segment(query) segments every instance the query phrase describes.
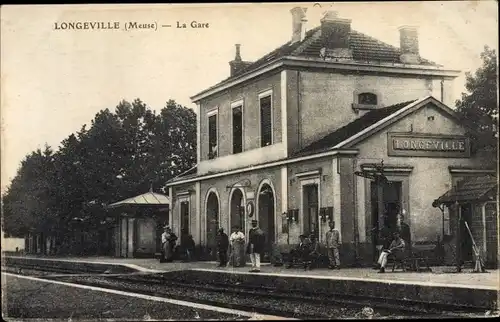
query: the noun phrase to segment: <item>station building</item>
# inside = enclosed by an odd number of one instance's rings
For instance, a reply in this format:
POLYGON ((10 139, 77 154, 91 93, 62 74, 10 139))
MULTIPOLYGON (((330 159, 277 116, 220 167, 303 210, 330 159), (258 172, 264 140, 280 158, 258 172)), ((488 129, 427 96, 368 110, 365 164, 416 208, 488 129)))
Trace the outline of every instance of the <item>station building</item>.
POLYGON ((251 220, 256 219, 266 234, 268 245, 275 244, 284 251, 298 242, 300 233, 315 233, 323 244, 329 221, 334 221, 341 234, 340 256, 343 263, 372 263, 375 255, 376 231, 386 224, 384 213, 395 204, 405 210, 407 223, 410 227, 413 243, 436 244, 450 233, 450 221, 431 203, 464 177, 497 173, 471 144, 467 129, 450 107, 453 103, 453 82, 460 72, 445 68, 420 56, 417 27, 399 27, 400 44, 398 48, 351 29, 351 20, 338 17, 337 12, 327 12, 316 28, 305 31, 305 9, 297 7, 292 10, 291 40, 254 62, 242 61, 240 45, 236 45, 236 56, 230 64, 230 77, 192 97, 197 106, 197 166, 167 183, 171 205, 169 222, 177 234, 190 233, 209 255, 214 257, 216 228, 221 226, 229 233, 234 226, 241 226, 247 236, 251 220), (380 185, 367 175, 381 168, 389 182, 380 185))

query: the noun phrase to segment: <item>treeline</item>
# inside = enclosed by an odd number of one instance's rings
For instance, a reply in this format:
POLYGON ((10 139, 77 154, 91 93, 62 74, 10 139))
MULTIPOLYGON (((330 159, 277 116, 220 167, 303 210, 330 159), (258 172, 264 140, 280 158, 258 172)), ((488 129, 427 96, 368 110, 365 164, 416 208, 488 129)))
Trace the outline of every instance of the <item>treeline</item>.
POLYGON ((170 99, 158 114, 139 99, 131 102, 121 101, 112 113, 108 108, 96 114, 89 128, 85 125, 76 133, 70 135, 62 141, 57 152, 49 146, 31 153, 24 158, 15 177, 2 197, 2 227, 7 234, 14 237, 22 237, 30 233, 42 232, 62 241, 76 224, 82 230, 90 231, 98 227, 105 227, 111 220, 107 214, 105 205, 149 191, 150 187, 161 194, 166 181, 194 166, 196 162, 196 115, 193 110, 178 104, 170 99))

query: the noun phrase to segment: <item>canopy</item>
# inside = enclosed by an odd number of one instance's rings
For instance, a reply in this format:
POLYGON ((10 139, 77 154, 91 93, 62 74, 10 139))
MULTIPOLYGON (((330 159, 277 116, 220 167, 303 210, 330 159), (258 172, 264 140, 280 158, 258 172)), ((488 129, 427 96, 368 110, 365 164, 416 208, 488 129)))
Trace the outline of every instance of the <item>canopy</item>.
POLYGON ((495 200, 498 185, 496 176, 490 175, 474 177, 459 182, 455 187, 448 191, 433 202, 433 207, 438 207, 443 204, 447 205, 455 203, 477 202, 484 201, 495 200))
POLYGON ((127 205, 134 205, 141 206, 139 205, 148 206, 161 205, 165 206, 170 204, 170 200, 168 196, 152 192, 148 192, 143 194, 130 198, 108 205, 108 208, 114 208, 127 205))

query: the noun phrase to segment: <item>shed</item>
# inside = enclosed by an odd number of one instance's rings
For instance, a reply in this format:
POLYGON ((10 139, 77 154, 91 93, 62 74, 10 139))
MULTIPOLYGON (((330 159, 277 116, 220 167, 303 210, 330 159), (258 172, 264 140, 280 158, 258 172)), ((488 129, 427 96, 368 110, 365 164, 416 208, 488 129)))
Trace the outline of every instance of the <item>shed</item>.
POLYGON ((170 197, 150 191, 149 192, 113 203, 107 206, 107 208, 117 213, 118 220, 114 232, 115 256, 120 257, 154 257, 155 253, 159 252, 161 247, 159 238, 163 225, 168 224, 169 218, 170 197))
POLYGON ((482 254, 483 259, 487 267, 497 267, 497 262, 499 257, 498 250, 498 183, 496 175, 483 175, 462 180, 451 189, 438 198, 434 200, 433 207, 439 207, 443 213, 448 210, 450 217, 450 223, 452 235, 456 242, 456 263, 459 270, 463 263, 474 260, 473 244, 475 243, 482 254), (472 240, 465 224, 467 222, 473 238, 472 240))

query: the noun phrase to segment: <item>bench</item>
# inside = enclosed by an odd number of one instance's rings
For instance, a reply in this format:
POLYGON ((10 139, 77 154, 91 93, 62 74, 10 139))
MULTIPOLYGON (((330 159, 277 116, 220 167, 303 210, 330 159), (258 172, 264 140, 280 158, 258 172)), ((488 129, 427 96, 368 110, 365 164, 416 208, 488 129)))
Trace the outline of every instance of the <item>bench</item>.
POLYGON ((405 258, 401 260, 397 260, 393 259, 393 264, 392 271, 394 271, 398 265, 405 271, 408 270, 417 272, 426 271, 432 271, 429 264, 429 254, 432 254, 436 250, 436 245, 431 243, 417 243, 413 244, 411 249, 412 253, 410 256, 405 258))
POLYGON ((285 263, 287 268, 298 267, 303 267, 305 271, 306 270, 308 269, 317 268, 320 261, 321 255, 309 257, 309 258, 305 260, 301 258, 296 259, 292 261, 289 260, 290 254, 291 253, 288 253, 288 257, 286 262, 285 263))
POLYGON ((413 256, 402 259, 403 260, 398 260, 394 259, 393 262, 392 271, 393 273, 398 266, 404 271, 408 270, 411 271, 419 272, 426 271, 432 271, 432 270, 429 265, 427 257, 416 256, 413 256), (421 267, 424 266, 425 268, 421 267))

